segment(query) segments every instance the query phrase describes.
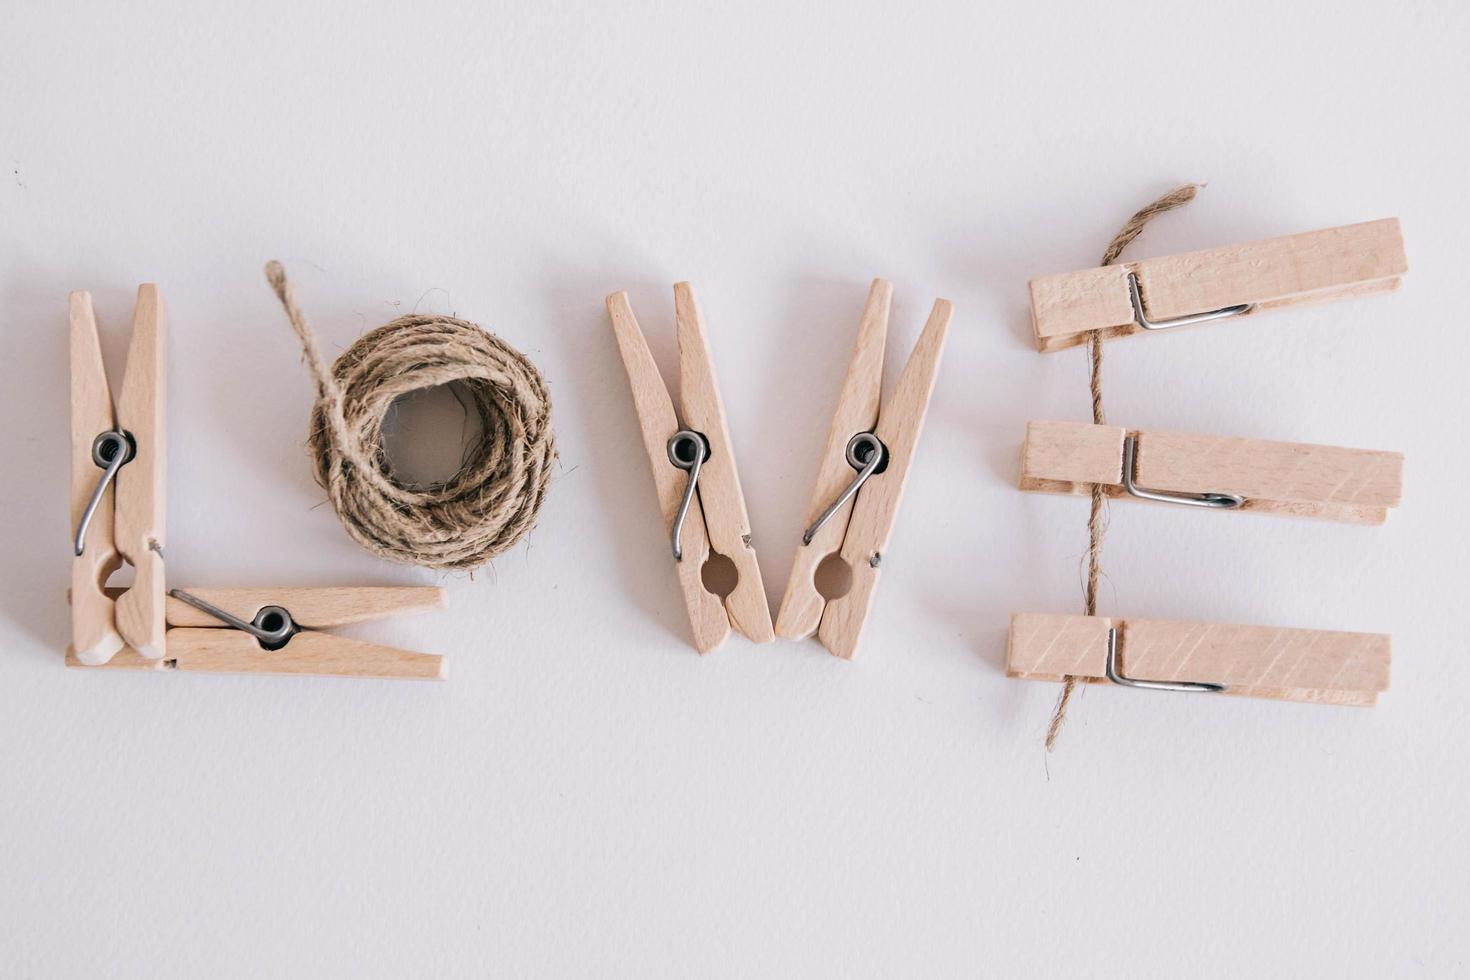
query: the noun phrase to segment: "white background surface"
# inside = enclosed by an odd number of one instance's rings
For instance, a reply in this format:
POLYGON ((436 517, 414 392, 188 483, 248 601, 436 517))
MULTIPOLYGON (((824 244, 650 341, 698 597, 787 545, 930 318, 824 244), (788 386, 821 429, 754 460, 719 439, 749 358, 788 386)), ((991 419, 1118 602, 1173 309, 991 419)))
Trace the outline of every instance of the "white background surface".
POLYGON ((0 589, 0 975, 27 976, 1455 976, 1470 970, 1466 479, 1467 9, 1460 4, 975 5, 553 8, 543 4, 81 4, 7 3, 0 26, 0 165, 4 560, 0 589), (1088 689, 1051 758, 1041 743, 1057 687, 1002 676, 1009 614, 1080 611, 1086 501, 1017 492, 1016 460, 1026 419, 1087 417, 1085 354, 1038 355, 1028 344, 1025 280, 1089 265, 1132 210, 1187 179, 1210 182, 1193 206, 1157 221, 1130 254, 1139 257, 1401 215, 1412 268, 1401 293, 1109 345, 1105 386, 1114 423, 1405 451, 1407 498, 1381 529, 1118 504, 1105 548, 1103 612, 1393 633, 1393 688, 1373 711, 1088 689), (769 597, 777 606, 869 279, 895 281, 890 384, 936 294, 957 303, 947 357, 860 658, 844 664, 808 642, 694 655, 602 298, 627 287, 666 371, 673 370, 671 282, 692 279, 707 315, 769 597), (92 289, 116 379, 137 282, 159 281, 172 315, 168 572, 175 585, 445 583, 451 610, 358 629, 358 635, 452 657, 447 684, 66 672, 59 657, 67 641, 67 290, 92 289), (260 267, 282 258, 330 356, 363 331, 409 309, 460 313, 526 350, 550 380, 563 461, 537 531, 473 581, 377 563, 348 540, 312 480, 302 446, 313 389, 260 267))

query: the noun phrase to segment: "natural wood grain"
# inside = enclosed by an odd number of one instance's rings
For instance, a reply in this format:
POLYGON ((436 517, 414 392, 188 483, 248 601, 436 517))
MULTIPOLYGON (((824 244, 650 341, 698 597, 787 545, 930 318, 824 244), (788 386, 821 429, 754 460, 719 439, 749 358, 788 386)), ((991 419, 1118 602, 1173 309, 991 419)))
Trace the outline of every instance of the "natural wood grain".
POLYGON ((115 541, 119 552, 135 569, 134 585, 115 603, 117 629, 127 644, 147 658, 156 659, 165 656, 165 583, 163 549, 165 544, 167 339, 166 319, 159 291, 152 283, 139 286, 127 363, 117 406, 118 424, 135 438, 136 456, 118 471, 115 510, 115 541))
MULTIPOLYGON (((856 433, 873 431, 878 421, 885 345, 893 288, 890 282, 876 278, 871 285, 849 362, 847 372, 820 460, 819 470, 803 524, 803 532, 853 480, 855 472, 846 460, 847 444, 856 433)), ((798 547, 774 631, 783 639, 799 640, 816 633, 826 602, 814 584, 817 568, 827 556, 839 552, 848 527, 854 501, 849 501, 838 510, 807 544, 798 547)))
POLYGON ((680 398, 685 424, 707 437, 711 451, 701 470, 698 493, 711 546, 734 563, 739 577, 733 589, 724 601, 732 627, 755 642, 766 643, 775 639, 770 610, 752 540, 752 533, 737 469, 733 444, 716 378, 704 320, 689 283, 683 282, 674 285, 676 326, 680 373, 680 398))
POLYGON ((1118 659, 1122 673, 1136 679, 1203 682, 1229 685, 1226 693, 1254 697, 1350 705, 1372 705, 1389 684, 1392 640, 1386 635, 1180 621, 1019 613, 1012 617, 1006 671, 1012 677, 1041 680, 1061 680, 1068 675, 1098 682, 1105 678, 1106 638, 1109 627, 1119 630, 1118 659))
POLYGON ((899 379, 892 398, 882 408, 875 433, 889 452, 886 470, 870 478, 856 499, 840 555, 852 571, 851 588, 845 595, 827 602, 818 631, 819 639, 832 654, 849 659, 855 655, 869 613, 880 572, 880 566, 890 538, 935 383, 952 314, 952 304, 946 299, 938 299, 899 379))
POLYGON ((1130 272, 1137 274, 1145 306, 1151 319, 1162 320, 1248 303, 1256 305, 1247 316, 1283 307, 1393 290, 1408 268, 1398 219, 1392 218, 1277 238, 1036 278, 1030 281, 1032 323, 1038 349, 1047 352, 1082 344, 1093 330, 1108 340, 1144 331, 1135 324, 1126 278, 1130 272))
MULTIPOLYGON (((1136 484, 1148 489, 1176 492, 1219 492, 1244 496, 1247 502, 1237 510, 1365 524, 1382 524, 1390 507, 1397 507, 1402 497, 1403 455, 1392 452, 1148 430, 1134 433, 1137 440, 1136 484)), ((1105 484, 1109 495, 1129 499, 1121 487, 1122 451, 1127 429, 1074 422, 1028 422, 1019 483, 1022 490, 1088 495, 1093 483, 1105 484)))
MULTIPOLYGON (((434 587, 227 588, 203 588, 187 587, 182 590, 247 621, 252 621, 262 607, 275 604, 288 610, 296 624, 306 629, 320 629, 363 622, 404 614, 446 608, 445 589, 434 587)), ((173 597, 167 597, 166 622, 173 627, 220 627, 220 622, 209 614, 173 597)))
MULTIPOLYGON (((672 465, 667 457, 667 441, 680 427, 672 401, 624 291, 607 296, 606 304, 631 390, 641 434, 654 481, 666 536, 671 529, 682 493, 686 474, 672 465)), ((697 499, 690 509, 682 534, 683 560, 674 565, 690 621, 695 648, 702 654, 721 646, 730 631, 730 619, 720 598, 704 588, 701 569, 711 553, 702 510, 697 499)), ((657 553, 668 556, 667 536, 657 553)))
POLYGON ((1092 484, 1103 484, 1116 493, 1121 493, 1123 447, 1126 430, 1119 427, 1095 425, 1080 422, 1030 421, 1027 426, 1022 452, 1019 485, 1022 490, 1062 493, 1090 494, 1092 484))
POLYGON ((146 659, 129 647, 124 646, 113 656, 103 663, 85 663, 78 656, 74 648, 68 647, 65 654, 65 665, 70 668, 89 670, 130 670, 165 671, 171 669, 168 661, 161 659, 146 659))
MULTIPOLYGON (((103 668, 193 671, 197 672, 283 674, 346 677, 437 680, 446 677, 445 660, 439 655, 411 652, 317 632, 297 633, 281 650, 265 651, 252 636, 234 629, 180 628, 168 630, 168 656, 164 660, 145 658, 129 647, 118 654, 103 668)), ((67 666, 82 666, 69 652, 67 666)))
MULTIPOLYGON (((69 320, 71 388, 71 530, 73 534, 103 472, 92 460, 94 438, 115 426, 111 394, 105 371, 90 293, 78 291, 69 296, 69 320)), ((80 662, 93 665, 107 662, 124 644, 115 626, 113 600, 102 593, 105 580, 120 564, 114 541, 114 486, 103 495, 88 529, 83 554, 74 557, 71 566, 71 603, 72 645, 80 662)))

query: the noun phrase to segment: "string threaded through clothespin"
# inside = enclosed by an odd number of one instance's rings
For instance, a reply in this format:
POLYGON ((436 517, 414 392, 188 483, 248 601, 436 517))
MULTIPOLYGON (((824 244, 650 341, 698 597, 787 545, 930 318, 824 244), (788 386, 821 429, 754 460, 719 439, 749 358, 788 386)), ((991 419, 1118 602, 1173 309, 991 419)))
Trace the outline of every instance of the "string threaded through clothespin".
MULTIPOLYGON (((1184 205, 1192 201, 1201 185, 1187 184, 1167 193, 1134 214, 1111 240, 1103 255, 1100 266, 1114 265, 1120 255, 1154 217, 1184 205)), ((1085 616, 1096 616, 1101 547, 1106 530, 1104 486, 1093 483, 1091 490, 1091 504, 1088 525, 1089 548, 1086 558, 1086 575, 1084 595, 1085 616)), ((1101 376, 1102 368, 1102 339, 1099 331, 1093 331, 1089 338, 1090 384, 1093 425, 1105 425, 1101 376)), ((1078 680, 1074 675, 1064 677, 1064 686, 1055 706, 1045 739, 1046 751, 1053 751, 1078 680)))
POLYGON ((363 335, 328 369, 280 262, 271 261, 264 271, 302 345, 304 358, 318 391, 309 426, 308 446, 317 476, 344 528, 364 549, 386 560, 438 569, 471 570, 509 549, 533 527, 546 494, 556 452, 549 393, 539 371, 520 352, 475 324, 449 316, 404 315, 363 335), (467 450, 460 470, 443 483, 416 486, 396 477, 383 442, 383 421, 396 398, 413 392, 453 383, 467 395, 481 421, 481 438, 467 450))

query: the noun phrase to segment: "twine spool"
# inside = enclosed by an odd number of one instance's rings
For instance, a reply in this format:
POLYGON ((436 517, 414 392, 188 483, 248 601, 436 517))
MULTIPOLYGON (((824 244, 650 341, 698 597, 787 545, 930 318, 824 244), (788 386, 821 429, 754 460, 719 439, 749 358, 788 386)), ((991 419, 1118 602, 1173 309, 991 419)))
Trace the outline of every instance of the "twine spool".
POLYGON ((317 386, 317 397, 311 416, 308 445, 317 477, 346 531, 366 550, 386 560, 432 568, 466 570, 480 566, 513 546, 534 524, 547 491, 550 467, 556 456, 549 394, 540 373, 520 352, 473 323, 447 316, 412 315, 400 317, 361 336, 328 369, 298 306, 282 265, 272 260, 265 273, 302 345, 304 358, 317 386), (383 421, 395 399, 411 392, 454 383, 465 393, 481 420, 481 435, 454 476, 440 484, 414 485, 397 478, 383 444, 383 421))

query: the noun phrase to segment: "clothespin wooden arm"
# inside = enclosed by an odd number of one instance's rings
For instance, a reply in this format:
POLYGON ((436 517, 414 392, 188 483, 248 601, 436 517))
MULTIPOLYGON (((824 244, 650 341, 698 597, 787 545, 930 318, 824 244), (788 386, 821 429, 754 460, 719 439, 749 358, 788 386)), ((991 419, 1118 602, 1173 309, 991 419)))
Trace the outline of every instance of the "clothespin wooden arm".
POLYGON ((870 479, 857 496, 840 555, 852 571, 851 589, 844 595, 827 602, 817 635, 831 653, 849 660, 856 652, 871 606, 883 556, 887 548, 937 376, 953 308, 949 300, 940 299, 935 302, 925 326, 903 370, 891 400, 883 406, 875 433, 889 454, 886 470, 870 479))
MULTIPOLYGON (((438 655, 408 651, 310 630, 298 633, 281 649, 268 652, 251 635, 232 629, 178 627, 168 632, 169 655, 164 665, 167 669, 221 673, 253 673, 398 679, 441 680, 447 676, 444 657, 438 655)), ((145 661, 137 666, 154 665, 157 661, 145 661)))
MULTIPOLYGON (((195 588, 181 590, 249 622, 265 606, 281 606, 289 611, 294 622, 304 629, 322 629, 376 620, 409 613, 442 609, 447 605, 444 588, 423 587, 195 588)), ((223 624, 210 614, 170 595, 166 604, 166 618, 170 627, 218 628, 223 624)))
MULTIPOLYGON (((74 536, 98 487, 104 471, 94 462, 93 449, 97 436, 115 428, 113 404, 103 362, 91 295, 79 290, 69 296, 69 329, 71 385, 71 528, 74 536)), ((71 566, 71 602, 72 648, 79 661, 89 664, 104 664, 123 647, 123 640, 116 630, 113 600, 103 593, 105 580, 121 564, 114 543, 114 485, 106 488, 97 501, 83 539, 81 554, 74 555, 71 566)))
POLYGON ((1386 635, 1147 619, 1022 613, 1012 617, 1007 658, 1008 676, 1036 680, 1063 680, 1067 675, 1095 681, 1105 680, 1109 630, 1114 630, 1119 670, 1131 678, 1224 685, 1228 694, 1274 699, 1363 706, 1372 705, 1389 684, 1391 641, 1386 635))
POLYGON ((1025 491, 1089 494, 1093 484, 1102 484, 1111 496, 1126 497, 1123 474, 1129 436, 1135 441, 1135 485, 1167 494, 1228 494, 1244 498, 1236 509, 1352 523, 1381 524, 1389 508, 1398 506, 1402 496, 1403 458, 1401 453, 1150 430, 1140 431, 1075 422, 1035 421, 1028 423, 1022 454, 1019 485, 1025 491))
MULTIPOLYGON (((681 428, 667 389, 632 310, 626 291, 607 296, 606 304, 633 397, 640 433, 652 474, 665 531, 671 531, 684 489, 685 472, 673 466, 668 457, 668 440, 681 428)), ((731 623, 721 598, 705 589, 701 571, 711 552, 700 502, 696 498, 688 511, 681 535, 683 558, 674 565, 692 629, 694 645, 701 654, 719 647, 729 635, 731 623)))
POLYGON ((674 285, 676 325, 680 373, 680 397, 685 425, 705 436, 710 448, 709 458, 704 462, 699 483, 699 497, 711 548, 730 559, 737 571, 737 582, 723 603, 732 627, 756 643, 765 643, 775 639, 770 611, 752 539, 752 532, 737 469, 733 445, 715 373, 704 320, 689 283, 683 282, 674 285))
MULTIPOLYGON (((277 649, 265 649, 254 635, 231 627, 208 612, 172 595, 167 599, 167 657, 147 658, 127 647, 103 666, 110 668, 229 673, 297 674, 395 679, 442 679, 446 674, 443 656, 407 651, 321 632, 323 628, 369 621, 400 614, 444 608, 445 590, 437 587, 346 587, 340 588, 188 588, 181 591, 250 623, 267 606, 283 607, 299 630, 277 649)), ((69 654, 68 666, 88 666, 69 654)), ((121 590, 108 589, 109 597, 118 598, 121 590)))
POLYGON ((161 298, 153 283, 139 286, 126 367, 117 408, 118 425, 132 436, 135 457, 118 471, 115 512, 117 551, 135 567, 134 585, 119 597, 115 607, 118 630, 129 646, 151 660, 165 656, 165 583, 163 550, 165 546, 167 337, 166 320, 161 298))
MULTIPOLYGON (((833 416, 803 527, 810 527, 854 479, 854 471, 847 461, 847 445, 855 434, 873 431, 878 422, 885 346, 893 289, 887 280, 875 279, 870 288, 836 410, 833 416)), ((783 639, 798 640, 817 632, 826 602, 814 583, 818 566, 829 555, 840 552, 848 528, 855 498, 847 500, 816 532, 809 541, 798 547, 774 631, 783 639)))
POLYGON ((1136 279, 1139 297, 1149 319, 1157 322, 1243 306, 1240 316, 1284 307, 1392 290, 1408 270, 1399 220, 1391 218, 1247 243, 1036 278, 1030 281, 1032 321, 1038 350, 1048 352, 1082 344, 1094 330, 1107 340, 1146 331, 1137 317, 1128 277, 1136 279))

